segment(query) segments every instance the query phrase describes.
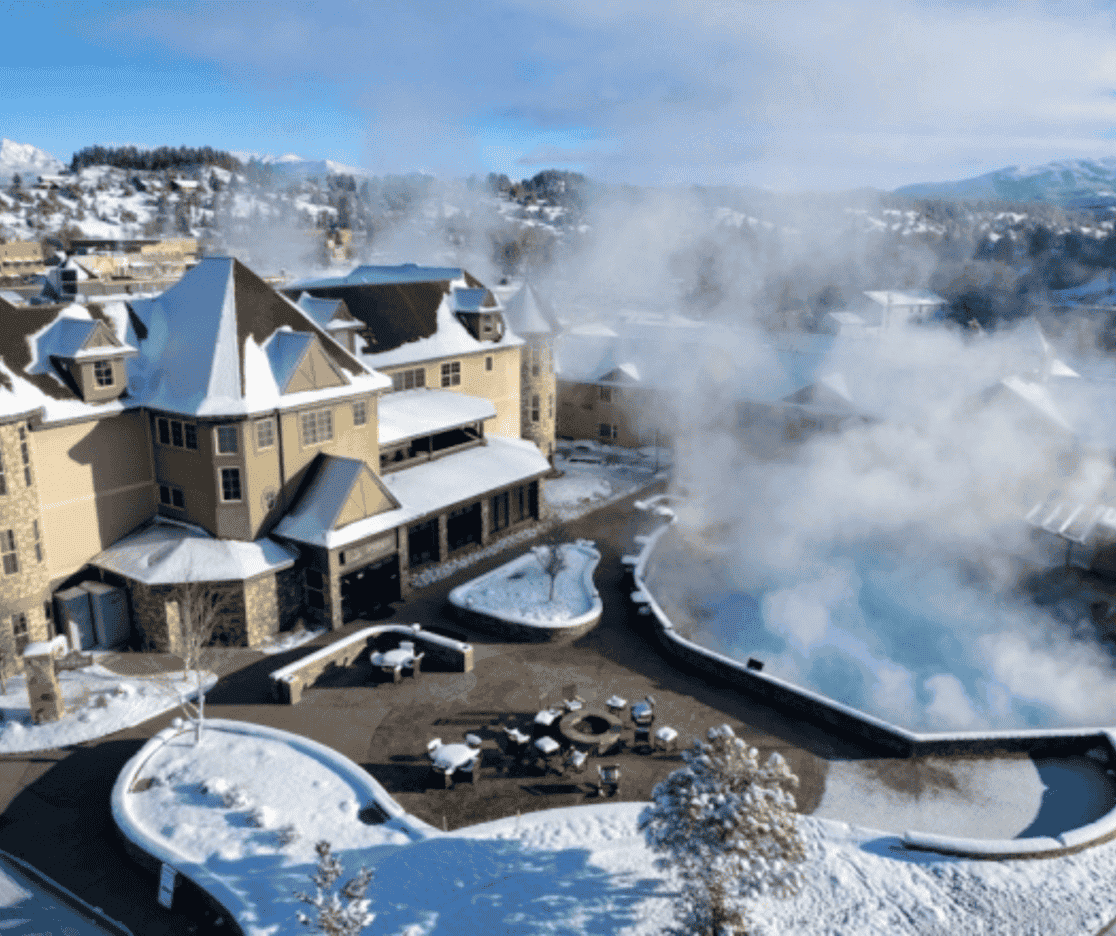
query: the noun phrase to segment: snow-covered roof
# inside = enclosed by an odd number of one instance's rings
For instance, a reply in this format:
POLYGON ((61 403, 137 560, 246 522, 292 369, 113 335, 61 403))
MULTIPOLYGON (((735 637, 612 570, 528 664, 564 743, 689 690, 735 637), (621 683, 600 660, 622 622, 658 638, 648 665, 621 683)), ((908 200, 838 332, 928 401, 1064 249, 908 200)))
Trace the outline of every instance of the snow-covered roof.
POLYGON ((137 403, 188 415, 230 415, 257 412, 283 405, 291 406, 390 387, 390 380, 371 371, 335 341, 312 317, 231 257, 204 258, 175 285, 157 297, 132 301, 128 336, 140 347, 140 355, 129 369, 129 391, 137 403), (324 353, 346 378, 348 385, 281 395, 291 360, 312 334, 318 337, 324 353))
POLYGON ((506 322, 513 332, 522 335, 556 333, 558 329, 553 311, 541 300, 532 286, 528 282, 506 300, 504 315, 506 322))
POLYGON ((902 290, 864 291, 865 295, 880 305, 887 306, 941 306, 946 304, 947 300, 927 289, 909 289, 902 290))
POLYGON ((398 510, 400 506, 381 481, 364 462, 356 459, 322 455, 311 467, 311 478, 298 500, 282 519, 276 529, 278 534, 303 542, 319 542, 351 525, 385 512, 398 510))
POLYGON ((288 514, 275 529, 275 535, 332 549, 387 531, 438 512, 452 505, 482 496, 490 491, 535 478, 549 471, 551 466, 534 444, 525 440, 489 436, 486 444, 386 475, 381 479, 384 486, 401 506, 349 524, 336 530, 311 529, 288 514))
POLYGON ((197 527, 157 518, 137 532, 123 538, 91 559, 91 564, 131 579, 149 584, 180 584, 193 581, 223 581, 244 580, 288 568, 294 564, 298 554, 288 547, 266 538, 251 542, 217 539, 197 527))
POLYGON ((308 278, 289 284, 288 288, 307 290, 331 286, 359 284, 384 285, 395 285, 437 281, 450 281, 460 279, 464 271, 458 267, 430 267, 408 263, 397 265, 359 265, 344 277, 308 278))
POLYGON ((380 400, 378 409, 379 443, 381 447, 408 439, 429 435, 452 428, 496 417, 495 405, 486 399, 459 393, 428 388, 403 391, 387 394, 380 400))
POLYGON ((297 304, 321 326, 330 331, 363 328, 363 323, 349 315, 347 308, 343 299, 334 299, 316 298, 305 292, 298 297, 297 304))
POLYGON ((455 288, 453 292, 455 311, 462 312, 478 312, 484 310, 497 310, 496 300, 486 288, 455 288))
POLYGON ((369 368, 384 368, 468 354, 474 354, 501 348, 522 346, 524 341, 507 328, 498 341, 477 340, 451 310, 450 296, 444 294, 435 311, 435 329, 431 335, 406 342, 390 350, 379 352, 366 351, 359 356, 369 368))

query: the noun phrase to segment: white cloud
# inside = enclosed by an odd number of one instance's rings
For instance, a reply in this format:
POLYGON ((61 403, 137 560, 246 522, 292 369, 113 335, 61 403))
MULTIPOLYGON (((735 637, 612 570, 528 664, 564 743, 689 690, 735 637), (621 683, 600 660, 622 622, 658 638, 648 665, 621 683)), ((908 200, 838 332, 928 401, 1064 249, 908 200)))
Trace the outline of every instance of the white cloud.
POLYGON ((923 680, 923 688, 931 694, 931 701, 925 710, 931 721, 943 728, 952 729, 964 729, 973 727, 977 721, 977 713, 960 680, 955 675, 942 673, 923 680))

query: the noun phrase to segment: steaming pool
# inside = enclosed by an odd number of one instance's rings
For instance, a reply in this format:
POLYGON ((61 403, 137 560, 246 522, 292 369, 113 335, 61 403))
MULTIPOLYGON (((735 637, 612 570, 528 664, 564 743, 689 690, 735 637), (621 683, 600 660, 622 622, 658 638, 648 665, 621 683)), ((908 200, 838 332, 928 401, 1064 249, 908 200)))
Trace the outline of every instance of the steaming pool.
POLYGON ((691 542, 682 531, 672 527, 660 541, 647 568, 645 582, 681 634, 742 662, 752 656, 764 662, 764 671, 901 726, 915 730, 1116 726, 1116 662, 1085 620, 1065 603, 1035 601, 1015 587, 1019 569, 1006 557, 954 561, 876 541, 833 553, 824 564, 797 575, 751 577, 738 556, 691 542))

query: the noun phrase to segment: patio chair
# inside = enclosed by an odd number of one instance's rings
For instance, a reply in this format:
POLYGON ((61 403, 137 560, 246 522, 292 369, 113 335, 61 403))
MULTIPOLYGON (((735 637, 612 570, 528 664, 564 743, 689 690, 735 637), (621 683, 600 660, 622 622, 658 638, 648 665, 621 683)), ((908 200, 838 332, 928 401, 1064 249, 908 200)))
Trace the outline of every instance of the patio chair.
POLYGON ((588 753, 573 747, 570 752, 564 763, 563 768, 563 773, 585 774, 587 769, 588 753))
POLYGON ((414 656, 410 664, 405 668, 409 669, 413 678, 418 678, 421 674, 421 662, 425 654, 421 652, 414 656))
POLYGON ((570 684, 562 688, 563 705, 566 711, 577 711, 582 709, 586 705, 585 700, 578 695, 576 684, 570 684))
POLYGON ((505 750, 507 755, 517 760, 521 760, 531 745, 531 740, 530 736, 511 726, 504 726, 503 730, 507 739, 507 744, 505 750))
POLYGON ((651 724, 637 724, 635 728, 635 733, 633 743, 633 749, 645 753, 652 751, 653 749, 651 741, 651 724))
POLYGON ((621 773, 620 765, 616 764, 598 765, 598 771, 597 792, 599 796, 612 796, 618 794, 620 790, 621 773))
POLYGON ((606 705, 610 713, 617 717, 623 709, 627 707, 627 700, 615 694, 606 701, 606 705))
POLYGON ((442 742, 440 738, 435 738, 429 742, 426 748, 428 757, 433 758, 437 749, 442 746, 442 742))
POLYGON ((678 731, 669 726, 662 726, 654 732, 653 749, 667 751, 674 751, 677 747, 678 731))
POLYGON ((461 774, 463 779, 471 784, 475 785, 480 762, 480 755, 457 769, 456 773, 461 774))
POLYGON ((561 755, 561 747, 556 740, 548 736, 537 739, 534 743, 536 758, 536 764, 543 769, 544 777, 552 771, 561 775, 562 769, 559 759, 561 755))
POLYGON ((655 701, 653 697, 648 694, 644 700, 633 705, 631 709, 631 719, 636 726, 645 725, 650 726, 654 721, 654 711, 655 701))

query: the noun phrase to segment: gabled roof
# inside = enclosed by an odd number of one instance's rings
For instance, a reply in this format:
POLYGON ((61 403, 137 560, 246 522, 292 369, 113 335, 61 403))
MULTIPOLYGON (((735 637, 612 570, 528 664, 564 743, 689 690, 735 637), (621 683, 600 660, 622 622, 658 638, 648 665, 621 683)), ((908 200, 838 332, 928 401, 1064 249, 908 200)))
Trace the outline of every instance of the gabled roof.
POLYGON ((320 454, 311 466, 309 479, 298 499, 276 527, 276 534, 304 542, 324 542, 328 534, 358 521, 399 509, 400 504, 379 479, 362 460, 320 454))
MULTIPOLYGON (((387 388, 391 381, 373 372, 331 338, 316 320, 232 257, 204 258, 167 291, 152 299, 134 300, 130 305, 129 331, 140 348, 139 358, 130 369, 130 391, 137 400, 149 406, 190 415, 230 415, 254 412, 302 400, 280 395, 290 376, 287 368, 298 346, 307 351, 306 339, 280 339, 274 359, 264 349, 276 332, 288 330, 316 336, 321 351, 352 393, 387 388)), ((342 388, 333 387, 297 394, 307 400, 335 397, 342 388)))
POLYGON ((505 304, 504 316, 509 327, 516 333, 521 335, 542 334, 553 334, 559 331, 556 317, 551 307, 540 298, 531 284, 527 283, 509 298, 505 304))
POLYGON ((300 308, 309 315, 322 327, 331 332, 339 330, 364 328, 363 323, 351 316, 343 299, 330 299, 316 298, 305 292, 298 297, 297 303, 300 308))
POLYGON ((932 291, 925 289, 907 289, 899 290, 865 291, 865 295, 880 305, 887 306, 939 306, 947 304, 947 300, 932 291))
POLYGON ((305 292, 319 299, 343 299, 350 314, 362 323, 366 342, 360 352, 370 355, 373 366, 386 366, 441 356, 440 350, 406 346, 437 337, 440 344, 447 342, 447 335, 438 333, 448 327, 450 345, 447 354, 466 353, 501 344, 517 344, 518 340, 509 335, 500 342, 479 342, 470 335, 464 325, 451 314, 447 318, 440 315, 443 305, 452 313, 449 298, 452 291, 479 290, 485 293, 477 307, 499 311, 496 299, 471 274, 460 268, 421 267, 409 263, 400 267, 360 266, 346 277, 299 281, 283 289, 285 295, 295 298, 305 292), (388 359, 376 357, 398 349, 399 353, 388 359))

